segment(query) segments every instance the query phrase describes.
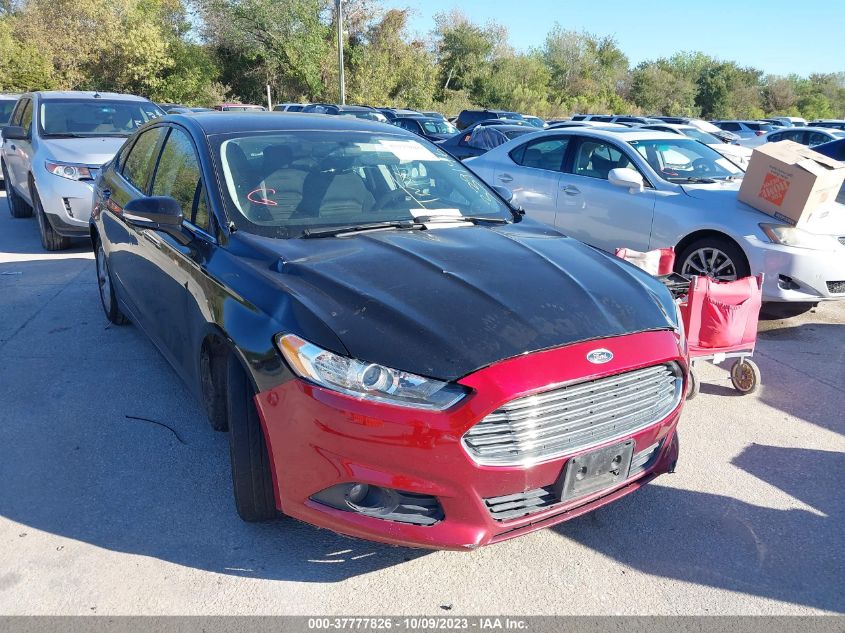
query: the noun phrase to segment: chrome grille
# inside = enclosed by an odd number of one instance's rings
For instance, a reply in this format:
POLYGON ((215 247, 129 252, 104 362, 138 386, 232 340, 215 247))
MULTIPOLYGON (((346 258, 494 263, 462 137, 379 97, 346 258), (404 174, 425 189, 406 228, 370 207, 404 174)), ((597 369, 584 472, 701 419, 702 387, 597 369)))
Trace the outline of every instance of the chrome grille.
MULTIPOLYGON (((555 485, 551 484, 534 490, 484 499, 485 504, 492 517, 497 521, 505 521, 518 518, 539 512, 554 506, 560 503, 559 494, 555 493, 555 485)), ((661 441, 639 452, 634 454, 627 479, 652 467, 659 455, 661 441)))
POLYGON ((628 435, 661 420, 678 405, 682 391, 682 373, 676 362, 645 368, 581 383, 571 384, 542 393, 513 400, 491 413, 467 431, 462 439, 465 448, 475 462, 485 465, 520 465, 553 458, 628 435))

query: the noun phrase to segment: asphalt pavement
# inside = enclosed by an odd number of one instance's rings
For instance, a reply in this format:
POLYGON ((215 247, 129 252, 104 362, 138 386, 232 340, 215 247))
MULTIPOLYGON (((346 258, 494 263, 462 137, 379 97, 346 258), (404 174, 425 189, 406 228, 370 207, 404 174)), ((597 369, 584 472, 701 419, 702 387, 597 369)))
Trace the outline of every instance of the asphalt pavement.
POLYGON ((35 219, 12 219, 0 200, 0 614, 799 614, 845 611, 845 497, 840 477, 845 471, 845 303, 825 304, 799 317, 762 323, 756 357, 764 381, 758 393, 741 397, 732 388, 724 367, 700 366, 701 395, 687 404, 680 426, 681 452, 677 471, 616 503, 568 523, 470 553, 431 552, 385 546, 339 536, 288 519, 264 526, 242 523, 233 509, 226 437, 212 432, 201 410, 165 360, 135 326, 111 327, 101 313, 89 243, 58 254, 41 250, 35 219))

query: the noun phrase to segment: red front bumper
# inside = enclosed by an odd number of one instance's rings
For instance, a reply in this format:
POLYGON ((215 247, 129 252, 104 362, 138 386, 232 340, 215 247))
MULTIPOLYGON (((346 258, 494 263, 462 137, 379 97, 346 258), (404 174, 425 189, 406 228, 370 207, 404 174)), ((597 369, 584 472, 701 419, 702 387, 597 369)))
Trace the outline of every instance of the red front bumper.
POLYGON ((669 361, 684 363, 676 335, 671 332, 650 332, 568 346, 506 360, 478 371, 459 381, 474 392, 447 412, 434 412, 377 404, 342 395, 296 379, 256 395, 273 467, 277 505, 289 516, 348 535, 402 545, 433 548, 470 549, 558 523, 597 508, 636 489, 657 475, 668 471, 677 459, 677 444, 672 437, 680 414, 681 404, 665 418, 637 433, 612 439, 607 445, 634 438, 636 452, 660 442, 660 454, 650 467, 615 487, 514 520, 498 521, 491 516, 483 499, 538 489, 556 482, 571 454, 530 466, 480 466, 472 460, 460 442, 465 431, 506 402, 562 383, 592 379, 669 361), (335 509, 309 499, 315 494, 337 483, 357 482, 437 497, 446 517, 433 526, 417 526, 335 509), (605 365, 590 364, 585 358, 588 352, 601 346, 610 349, 615 357, 605 365))

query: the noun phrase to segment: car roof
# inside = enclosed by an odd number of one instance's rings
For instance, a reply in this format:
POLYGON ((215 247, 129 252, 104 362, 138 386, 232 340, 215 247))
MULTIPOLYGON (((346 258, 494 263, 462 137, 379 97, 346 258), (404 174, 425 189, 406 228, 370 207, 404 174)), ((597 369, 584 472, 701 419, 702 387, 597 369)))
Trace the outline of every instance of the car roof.
POLYGON ((838 132, 842 132, 842 130, 838 130, 825 127, 805 126, 795 126, 797 127, 780 128, 767 133, 768 134, 800 132, 808 131, 811 132, 817 132, 825 134, 834 135, 838 132))
POLYGON ((395 118, 394 121, 403 120, 410 120, 420 122, 443 122, 439 117, 427 116, 409 116, 403 115, 395 118))
POLYGON ((87 91, 36 91, 30 94, 37 95, 42 101, 66 99, 84 99, 89 98, 93 100, 132 101, 149 102, 149 99, 140 96, 123 93, 87 91))
POLYGON ((575 128, 566 128, 550 130, 540 130, 535 134, 542 135, 561 135, 559 134, 590 136, 602 138, 609 140, 614 139, 621 139, 625 141, 648 140, 670 140, 674 141, 683 140, 677 134, 671 133, 648 130, 644 130, 641 128, 608 128, 604 129, 593 127, 579 127, 575 128))
POLYGON ((221 134, 245 132, 276 132, 311 130, 332 131, 353 131, 392 134, 416 138, 416 136, 396 126, 387 126, 382 122, 341 116, 312 113, 292 113, 272 112, 205 112, 195 113, 190 116, 179 114, 168 115, 159 120, 179 122, 187 127, 199 128, 199 132, 207 136, 221 134))

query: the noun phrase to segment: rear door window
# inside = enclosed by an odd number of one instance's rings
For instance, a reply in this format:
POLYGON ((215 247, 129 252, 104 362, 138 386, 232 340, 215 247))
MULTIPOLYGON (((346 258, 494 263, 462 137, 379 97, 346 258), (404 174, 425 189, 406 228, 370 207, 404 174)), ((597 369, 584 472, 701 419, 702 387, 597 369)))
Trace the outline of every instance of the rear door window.
POLYGON ((137 139, 125 160, 122 171, 124 178, 140 192, 145 193, 156 162, 157 150, 167 128, 160 126, 143 132, 137 139))
POLYGON ((832 140, 824 134, 817 132, 808 132, 809 136, 806 144, 812 147, 832 140))
POLYGON ((733 122, 720 122, 715 124, 722 129, 728 131, 736 132, 741 130, 740 124, 733 122))
POLYGON ((537 139, 524 144, 511 151, 510 156, 515 163, 525 167, 541 169, 552 171, 561 171, 564 159, 569 142, 569 137, 559 137, 550 139, 537 139))

